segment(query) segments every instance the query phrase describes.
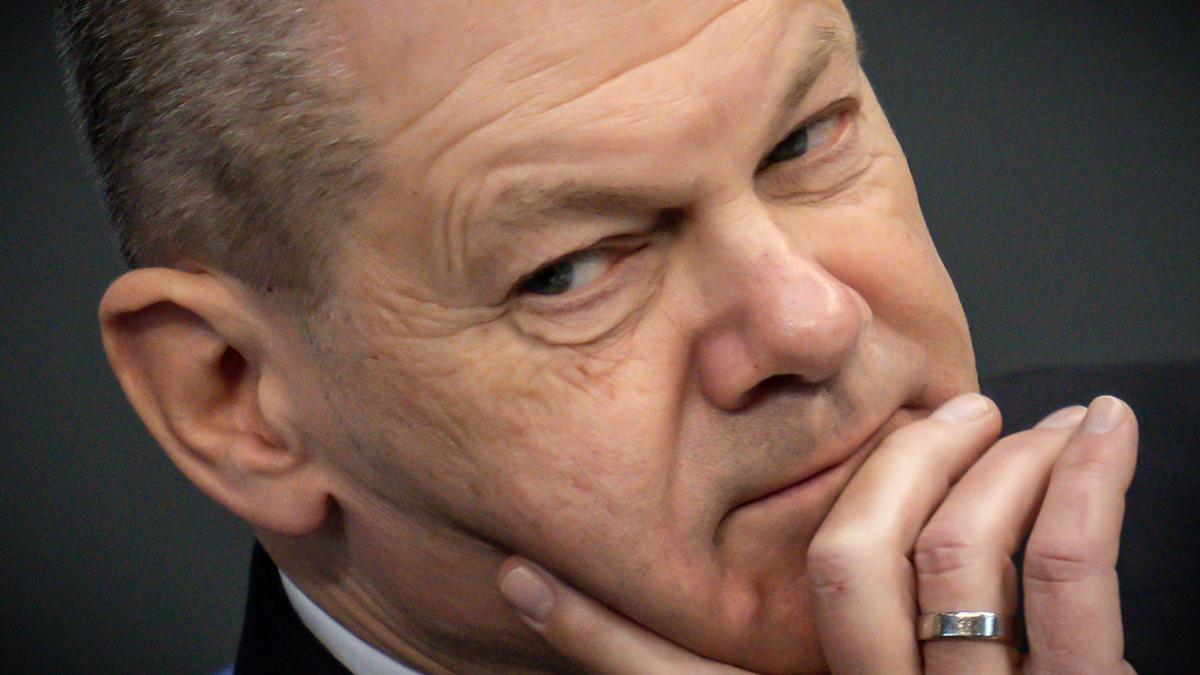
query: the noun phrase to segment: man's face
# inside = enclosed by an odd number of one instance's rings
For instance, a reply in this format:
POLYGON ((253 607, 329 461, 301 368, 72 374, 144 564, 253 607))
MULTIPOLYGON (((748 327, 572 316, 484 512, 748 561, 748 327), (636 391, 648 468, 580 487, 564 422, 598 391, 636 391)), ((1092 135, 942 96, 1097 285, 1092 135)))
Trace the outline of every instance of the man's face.
POLYGON ((960 304, 928 236, 905 159, 858 63, 851 22, 840 2, 749 2, 440 3, 360 3, 337 10, 351 47, 341 56, 365 87, 364 116, 384 144, 385 183, 338 260, 340 279, 328 324, 335 338, 336 402, 346 449, 331 460, 345 480, 342 508, 374 536, 418 521, 429 539, 406 545, 445 548, 425 557, 480 571, 510 551, 527 555, 618 611, 702 654, 766 670, 820 665, 805 593, 804 556, 808 542, 848 479, 884 434, 975 384, 972 352, 960 304))

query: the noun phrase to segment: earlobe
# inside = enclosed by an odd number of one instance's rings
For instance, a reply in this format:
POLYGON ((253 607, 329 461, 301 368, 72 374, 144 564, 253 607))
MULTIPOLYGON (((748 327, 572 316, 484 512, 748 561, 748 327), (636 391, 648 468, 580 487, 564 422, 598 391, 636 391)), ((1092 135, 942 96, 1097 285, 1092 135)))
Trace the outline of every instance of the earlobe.
POLYGON ((279 410, 287 405, 287 386, 281 381, 284 357, 267 333, 274 328, 262 309, 254 305, 236 282, 210 273, 148 267, 127 273, 112 284, 100 304, 100 322, 106 352, 117 378, 144 423, 178 468, 206 494, 256 527, 287 535, 299 536, 319 528, 328 513, 329 495, 322 470, 303 447, 295 430, 280 427, 290 417, 279 410), (264 408, 270 408, 273 417, 264 416, 264 408))

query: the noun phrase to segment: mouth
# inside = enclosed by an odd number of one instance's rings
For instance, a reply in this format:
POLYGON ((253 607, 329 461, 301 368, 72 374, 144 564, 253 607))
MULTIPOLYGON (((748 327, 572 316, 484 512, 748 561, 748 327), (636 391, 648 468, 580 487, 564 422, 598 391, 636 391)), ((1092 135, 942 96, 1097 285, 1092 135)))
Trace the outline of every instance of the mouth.
POLYGON ((793 482, 772 490, 761 496, 754 497, 735 508, 741 508, 754 505, 766 505, 776 501, 783 501, 800 492, 817 491, 824 483, 833 481, 840 470, 848 464, 853 455, 820 469, 793 482))
POLYGON ((764 507, 781 502, 791 502, 799 499, 804 503, 826 501, 832 502, 829 497, 836 497, 856 470, 890 432, 915 418, 915 411, 902 407, 878 423, 869 425, 836 450, 827 454, 823 461, 792 476, 781 482, 767 486, 739 502, 731 509, 730 513, 750 507, 764 507))

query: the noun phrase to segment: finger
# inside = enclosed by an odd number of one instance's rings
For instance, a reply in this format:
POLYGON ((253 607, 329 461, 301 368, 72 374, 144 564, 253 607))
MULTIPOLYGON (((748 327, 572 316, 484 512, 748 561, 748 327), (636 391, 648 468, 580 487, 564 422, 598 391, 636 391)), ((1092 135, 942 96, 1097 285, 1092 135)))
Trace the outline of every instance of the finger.
MULTIPOLYGON (((1047 485, 1052 467, 1087 410, 1081 406, 1072 406, 1047 417, 1033 429, 1005 437, 988 450, 953 487, 917 539, 914 556, 920 612, 988 611, 1013 616, 1018 612, 1018 590, 1016 570, 1011 558, 1028 532, 1047 485)), ((921 645, 926 673, 1012 673, 1020 658, 1012 644, 972 640, 933 640, 921 645)))
POLYGON ((807 554, 806 568, 821 645, 833 671, 905 673, 920 670, 920 657, 915 638, 916 601, 912 568, 907 557, 922 526, 958 477, 993 441, 1001 428, 998 411, 986 397, 968 393, 951 400, 926 419, 904 426, 888 436, 855 474, 814 537, 807 554))
POLYGON ((564 584, 536 565, 514 556, 502 565, 498 577, 501 594, 517 609, 523 621, 537 632, 553 647, 569 660, 591 672, 614 675, 695 673, 703 675, 729 675, 748 672, 702 658, 661 637, 564 584))
POLYGON ((1137 422, 1131 410, 1121 400, 1105 395, 1092 402, 1086 417, 1054 465, 1045 499, 1029 539, 1023 566, 1026 622, 1030 647, 1030 672, 1117 672, 1129 669, 1123 658, 1123 638, 1116 568, 1125 493, 1133 476, 1137 445, 1137 422))

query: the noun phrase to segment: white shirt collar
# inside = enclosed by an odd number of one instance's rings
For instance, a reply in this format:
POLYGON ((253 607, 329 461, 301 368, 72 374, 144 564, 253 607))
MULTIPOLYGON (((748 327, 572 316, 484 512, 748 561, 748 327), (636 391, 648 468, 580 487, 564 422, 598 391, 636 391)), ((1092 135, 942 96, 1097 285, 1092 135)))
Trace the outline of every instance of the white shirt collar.
POLYGON ((333 656, 355 675, 421 675, 417 671, 396 661, 356 636, 330 616, 310 599, 281 571, 280 575, 286 595, 302 623, 333 656))

